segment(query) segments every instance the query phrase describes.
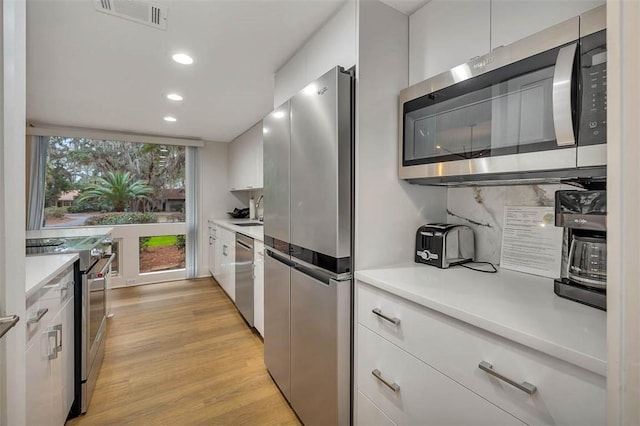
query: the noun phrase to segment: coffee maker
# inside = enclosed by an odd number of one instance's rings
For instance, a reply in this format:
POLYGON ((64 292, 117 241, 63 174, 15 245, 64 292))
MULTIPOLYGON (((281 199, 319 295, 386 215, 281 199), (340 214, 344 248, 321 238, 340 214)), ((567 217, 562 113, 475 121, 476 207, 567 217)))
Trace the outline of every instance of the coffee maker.
POLYGON ((606 233, 606 190, 582 191, 569 190, 555 192, 555 226, 565 227, 561 277, 554 281, 554 291, 558 296, 600 309, 606 310, 606 270, 607 256, 606 233))

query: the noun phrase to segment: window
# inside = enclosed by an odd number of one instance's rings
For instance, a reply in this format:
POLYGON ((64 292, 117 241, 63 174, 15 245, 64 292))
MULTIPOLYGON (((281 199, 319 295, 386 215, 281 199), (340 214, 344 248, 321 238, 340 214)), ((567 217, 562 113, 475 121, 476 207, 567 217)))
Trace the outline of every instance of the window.
POLYGON ((186 197, 185 188, 185 147, 82 138, 50 137, 48 145, 45 202, 45 227, 63 227, 153 223, 184 222, 186 197))

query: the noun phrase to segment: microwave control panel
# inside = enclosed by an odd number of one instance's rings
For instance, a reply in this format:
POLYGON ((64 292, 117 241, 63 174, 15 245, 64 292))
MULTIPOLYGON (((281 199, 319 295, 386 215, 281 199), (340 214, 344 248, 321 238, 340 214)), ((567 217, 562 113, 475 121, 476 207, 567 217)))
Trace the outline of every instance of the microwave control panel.
POLYGON ((605 30, 584 37, 581 41, 580 52, 582 94, 581 104, 582 103, 579 134, 579 145, 593 145, 606 143, 607 92, 607 66, 606 33, 605 30))

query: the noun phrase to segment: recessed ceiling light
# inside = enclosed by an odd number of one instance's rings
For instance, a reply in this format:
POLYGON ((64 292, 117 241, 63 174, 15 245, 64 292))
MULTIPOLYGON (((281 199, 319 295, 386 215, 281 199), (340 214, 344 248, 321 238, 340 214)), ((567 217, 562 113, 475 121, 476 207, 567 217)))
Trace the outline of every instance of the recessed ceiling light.
POLYGON ((166 96, 169 100, 176 101, 182 101, 183 99, 184 98, 180 95, 175 93, 171 93, 166 96))
POLYGON ((181 64, 188 65, 192 64, 194 61, 192 57, 184 53, 177 53, 172 56, 172 59, 176 62, 181 64))
POLYGON ((265 134, 269 133, 270 129, 269 131, 269 128, 265 127, 263 129, 263 134, 265 134))
POLYGON ((283 118, 285 115, 286 114, 282 111, 278 111, 274 113, 274 117, 277 118, 283 118))
POLYGON ((175 122, 178 120, 174 117, 170 116, 166 116, 165 118, 164 116, 164 120, 168 122, 175 122))

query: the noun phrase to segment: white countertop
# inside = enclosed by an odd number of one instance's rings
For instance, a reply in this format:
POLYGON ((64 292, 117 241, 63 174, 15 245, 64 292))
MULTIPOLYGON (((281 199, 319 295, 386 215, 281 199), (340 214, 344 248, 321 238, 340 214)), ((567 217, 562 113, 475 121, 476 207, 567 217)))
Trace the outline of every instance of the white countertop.
POLYGON ((49 238, 62 238, 87 237, 104 235, 112 233, 113 227, 77 227, 75 228, 54 228, 31 231, 26 232, 26 239, 49 238))
POLYGON ((606 377, 606 312, 558 297, 554 292, 552 279, 505 270, 493 274, 477 272, 460 267, 444 269, 412 263, 381 269, 357 271, 354 278, 399 296, 529 347, 579 366, 606 377))
POLYGON ((264 242, 264 226, 238 226, 235 224, 242 223, 258 223, 258 220, 254 219, 209 219, 213 222, 221 226, 234 232, 238 232, 255 239, 264 242))
POLYGON ((71 253, 73 254, 42 255, 26 256, 26 274, 25 289, 27 298, 34 294, 38 290, 58 274, 71 265, 79 258, 78 253, 71 253))

